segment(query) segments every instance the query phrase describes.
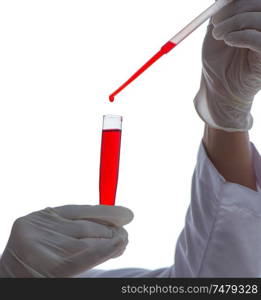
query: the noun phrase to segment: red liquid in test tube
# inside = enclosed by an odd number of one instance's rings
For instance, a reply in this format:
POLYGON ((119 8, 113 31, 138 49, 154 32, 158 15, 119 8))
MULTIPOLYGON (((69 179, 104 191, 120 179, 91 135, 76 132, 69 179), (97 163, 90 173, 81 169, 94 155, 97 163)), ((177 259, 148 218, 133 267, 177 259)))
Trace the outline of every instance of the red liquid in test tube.
POLYGON ((114 205, 116 196, 117 187, 119 170, 120 154, 121 139, 122 121, 122 117, 120 116, 107 115, 103 117, 103 121, 102 140, 101 145, 100 168, 99 190, 100 194, 100 205, 114 205))

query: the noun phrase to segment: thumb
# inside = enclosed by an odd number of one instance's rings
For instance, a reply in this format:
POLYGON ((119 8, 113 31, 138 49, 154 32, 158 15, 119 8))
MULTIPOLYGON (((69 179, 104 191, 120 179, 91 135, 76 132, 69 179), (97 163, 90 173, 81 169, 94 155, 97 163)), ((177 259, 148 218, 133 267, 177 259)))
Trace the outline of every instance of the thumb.
POLYGON ((48 208, 48 210, 63 218, 73 220, 86 220, 96 222, 102 224, 108 225, 110 226, 121 227, 131 222, 134 216, 133 212, 129 209, 121 206, 116 206, 94 205, 95 206, 87 205, 68 205, 52 208, 48 208))
POLYGON ((245 30, 230 33, 226 36, 224 41, 230 46, 234 47, 243 48, 247 48, 254 51, 255 52, 259 52, 257 53, 261 54, 261 34, 260 32, 256 30, 247 29, 245 30))

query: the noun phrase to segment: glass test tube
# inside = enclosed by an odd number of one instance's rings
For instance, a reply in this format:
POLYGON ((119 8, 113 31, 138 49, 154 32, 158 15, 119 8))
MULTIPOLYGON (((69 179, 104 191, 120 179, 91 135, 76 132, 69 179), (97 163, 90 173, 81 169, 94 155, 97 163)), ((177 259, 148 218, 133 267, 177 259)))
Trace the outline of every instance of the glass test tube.
POLYGON ((114 205, 116 196, 119 169, 120 153, 121 140, 122 120, 122 116, 110 115, 104 115, 103 120, 102 138, 101 145, 100 168, 99 190, 100 194, 100 205, 114 205))

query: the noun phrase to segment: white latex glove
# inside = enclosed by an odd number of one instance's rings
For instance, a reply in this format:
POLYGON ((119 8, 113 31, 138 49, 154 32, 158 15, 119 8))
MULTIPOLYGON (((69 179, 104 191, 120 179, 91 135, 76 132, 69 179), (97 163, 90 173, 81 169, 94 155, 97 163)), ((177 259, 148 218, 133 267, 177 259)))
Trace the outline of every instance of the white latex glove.
POLYGON ((200 89, 194 101, 196 109, 201 118, 211 127, 222 129, 226 131, 247 131, 253 126, 253 119, 250 113, 251 108, 254 97, 261 88, 261 0, 236 0, 225 7, 216 15, 212 18, 212 22, 209 24, 203 47, 203 69, 200 89))
POLYGON ((16 220, 13 226, 8 243, 0 260, 0 277, 70 277, 76 275, 101 263, 111 258, 119 256, 124 250, 128 242, 128 233, 121 227, 129 223, 133 218, 133 214, 128 208, 113 206, 107 206, 69 205, 55 208, 50 208, 32 213, 16 220))

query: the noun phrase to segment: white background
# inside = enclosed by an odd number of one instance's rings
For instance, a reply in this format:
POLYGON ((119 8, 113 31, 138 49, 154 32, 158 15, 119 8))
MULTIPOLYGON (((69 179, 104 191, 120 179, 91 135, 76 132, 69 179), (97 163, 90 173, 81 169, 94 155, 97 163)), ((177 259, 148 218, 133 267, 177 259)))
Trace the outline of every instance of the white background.
MULTIPOLYGON (((0 199, 1 203, 0 218, 0 252, 4 250, 14 219, 44 207, 71 204, 98 204, 99 160, 102 118, 103 114, 120 114, 124 117, 121 164, 117 198, 117 204, 131 208, 135 214, 135 220, 128 227, 130 243, 123 257, 104 263, 101 268, 142 267, 151 269, 172 265, 176 240, 182 229, 186 212, 190 199, 190 183, 203 128, 203 124, 195 113, 192 101, 199 87, 201 68, 201 47, 206 28, 205 24, 174 50, 155 65, 120 95, 113 104, 108 102, 108 96, 170 38, 200 12, 211 4, 210 0, 192 1, 160 0, 97 0, 89 1, 71 0, 17 1, 0 1, 0 199)), ((259 115, 261 100, 257 99, 254 107, 255 127, 251 132, 253 140, 260 150, 261 138, 258 130, 261 126, 259 115)))

